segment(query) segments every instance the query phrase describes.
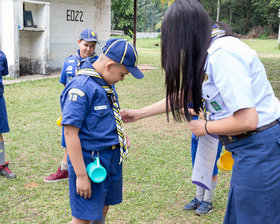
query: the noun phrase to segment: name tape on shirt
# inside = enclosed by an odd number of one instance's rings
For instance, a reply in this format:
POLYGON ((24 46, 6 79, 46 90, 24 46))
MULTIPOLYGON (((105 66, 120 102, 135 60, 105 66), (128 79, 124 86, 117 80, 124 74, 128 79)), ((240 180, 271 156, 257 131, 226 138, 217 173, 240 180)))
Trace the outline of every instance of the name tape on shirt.
POLYGON ((94 110, 104 110, 108 108, 107 105, 102 105, 100 106, 96 106, 95 105, 94 110))

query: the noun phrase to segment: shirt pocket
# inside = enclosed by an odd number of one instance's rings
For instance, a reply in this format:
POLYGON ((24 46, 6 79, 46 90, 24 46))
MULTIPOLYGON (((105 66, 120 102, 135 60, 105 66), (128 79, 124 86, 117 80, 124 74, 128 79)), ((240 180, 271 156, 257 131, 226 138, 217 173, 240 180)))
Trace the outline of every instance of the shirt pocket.
POLYGON ((107 129, 110 124, 112 121, 112 116, 111 112, 112 110, 109 105, 94 105, 96 106, 92 106, 90 114, 89 119, 90 128, 95 130, 96 131, 101 132, 107 129))
POLYGON ((221 112, 226 110, 226 106, 225 105, 218 89, 214 84, 215 83, 208 83, 203 85, 203 91, 202 96, 205 101, 207 110, 211 113, 221 113, 221 112))

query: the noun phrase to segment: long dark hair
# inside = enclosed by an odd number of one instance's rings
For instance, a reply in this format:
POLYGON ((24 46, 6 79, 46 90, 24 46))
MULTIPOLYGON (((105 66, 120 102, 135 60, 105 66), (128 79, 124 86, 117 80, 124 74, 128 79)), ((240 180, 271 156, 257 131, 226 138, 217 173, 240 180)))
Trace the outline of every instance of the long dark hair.
MULTIPOLYGON (((181 121, 182 115, 177 111, 181 108, 184 108, 185 112, 185 117, 189 122, 192 116, 188 113, 188 105, 192 102, 194 111, 198 113, 202 106, 202 84, 204 77, 204 68, 211 35, 211 20, 208 14, 200 3, 196 0, 175 0, 168 9, 163 19, 161 31, 161 46, 162 66, 165 72, 166 98, 167 105, 171 106, 171 111, 175 121, 181 121)), ((168 106, 167 107, 167 116, 168 118, 168 106)))

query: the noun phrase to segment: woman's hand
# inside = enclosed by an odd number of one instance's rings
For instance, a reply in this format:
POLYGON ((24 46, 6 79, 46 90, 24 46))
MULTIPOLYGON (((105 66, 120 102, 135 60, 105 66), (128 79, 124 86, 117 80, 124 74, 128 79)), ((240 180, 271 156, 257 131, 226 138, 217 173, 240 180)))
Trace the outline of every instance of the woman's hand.
POLYGON ((140 119, 140 115, 139 110, 131 109, 127 109, 120 111, 120 114, 122 119, 124 123, 134 122, 140 119))
POLYGON ((190 122, 190 128, 194 135, 199 136, 205 135, 207 134, 205 129, 205 125, 206 121, 207 120, 201 119, 197 120, 194 120, 190 122))
POLYGON ((76 188, 77 194, 78 194, 85 199, 91 198, 91 193, 92 195, 91 188, 91 181, 88 176, 87 174, 85 175, 77 176, 76 183, 76 188))

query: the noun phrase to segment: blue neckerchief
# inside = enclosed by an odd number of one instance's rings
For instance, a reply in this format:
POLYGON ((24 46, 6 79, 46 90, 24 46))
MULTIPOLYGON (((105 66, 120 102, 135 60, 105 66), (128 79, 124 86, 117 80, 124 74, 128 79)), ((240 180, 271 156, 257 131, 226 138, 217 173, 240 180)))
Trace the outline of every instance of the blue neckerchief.
POLYGON ((80 50, 77 50, 76 54, 77 66, 75 71, 76 75, 77 73, 80 69, 81 68, 81 64, 88 58, 89 62, 92 64, 94 62, 97 55, 95 52, 94 52, 92 56, 86 58, 82 58, 80 55, 80 50))
POLYGON ((218 25, 219 24, 214 24, 212 28, 211 38, 211 42, 212 42, 218 38, 222 37, 226 35, 226 31, 225 30, 221 30, 218 25))

